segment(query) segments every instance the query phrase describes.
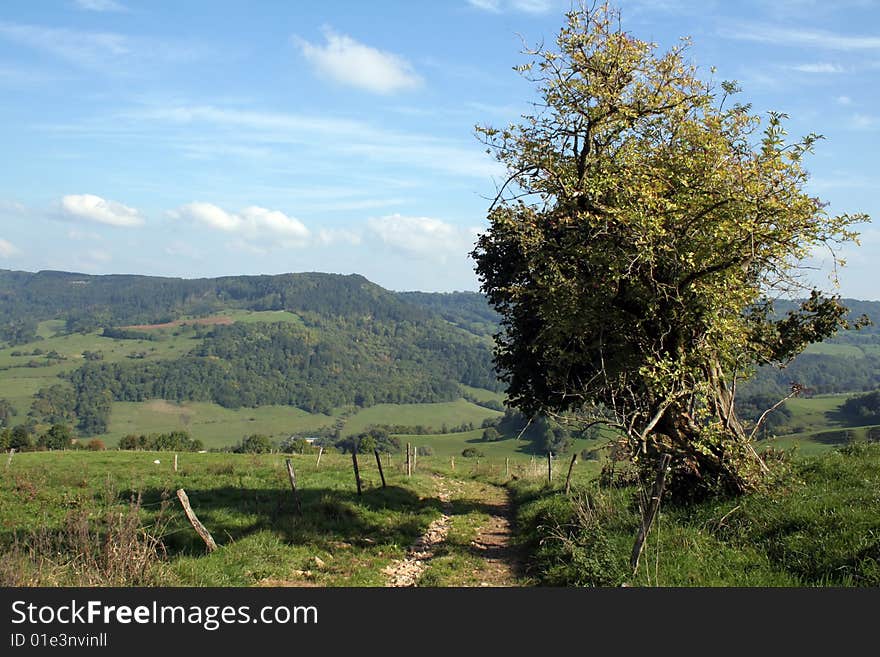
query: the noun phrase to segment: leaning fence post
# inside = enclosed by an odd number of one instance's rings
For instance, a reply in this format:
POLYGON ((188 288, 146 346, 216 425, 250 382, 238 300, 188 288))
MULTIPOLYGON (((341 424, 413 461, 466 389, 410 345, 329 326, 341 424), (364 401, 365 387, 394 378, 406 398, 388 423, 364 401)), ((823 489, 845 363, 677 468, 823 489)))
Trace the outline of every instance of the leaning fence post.
POLYGON ((290 458, 286 458, 286 466, 298 514, 302 516, 302 509, 301 502, 296 484, 296 479, 294 469, 290 458))
POLYGON ((661 498, 664 490, 666 473, 671 457, 669 454, 664 454, 661 458, 657 471, 657 475, 652 489, 651 496, 647 509, 642 518, 637 537, 632 551, 630 564, 634 574, 638 571, 639 559, 644 547, 644 543, 656 516, 659 510, 661 498))
POLYGON ((209 532, 198 519, 191 507, 186 493, 184 489, 179 489, 175 492, 183 508, 187 518, 195 530, 204 541, 209 552, 212 552, 217 549, 217 545, 209 532))
POLYGON ((376 448, 374 451, 379 472, 383 488, 386 488, 386 483, 383 470, 379 451, 376 448))
POLYGON ((352 459, 357 488, 357 494, 360 495, 362 494, 362 486, 357 459, 357 448, 355 447, 352 452, 352 459))
POLYGON ((321 446, 320 445, 316 463, 316 468, 319 466, 322 455, 324 450, 323 446, 321 446))

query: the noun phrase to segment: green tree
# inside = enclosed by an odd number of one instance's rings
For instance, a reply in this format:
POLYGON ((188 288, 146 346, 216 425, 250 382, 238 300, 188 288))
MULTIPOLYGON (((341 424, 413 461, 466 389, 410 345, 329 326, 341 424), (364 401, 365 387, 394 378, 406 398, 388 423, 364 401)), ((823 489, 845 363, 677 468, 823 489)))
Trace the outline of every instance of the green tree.
POLYGON ((271 452, 273 446, 268 437, 262 434, 253 434, 242 439, 241 444, 234 450, 238 453, 254 453, 259 454, 271 452))
POLYGON ((73 435, 70 427, 66 424, 56 423, 44 433, 40 435, 37 441, 37 446, 52 450, 67 449, 71 447, 73 435))
POLYGON ((754 429, 739 421, 733 405, 737 380, 749 375, 756 364, 783 364, 810 344, 848 325, 839 299, 813 290, 800 309, 774 321, 770 298, 803 291, 803 264, 814 249, 827 247, 836 259, 836 245, 856 238, 852 225, 867 220, 866 215, 829 215, 825 204, 805 191, 808 175, 802 163, 819 136, 787 143, 783 114, 771 113, 764 122, 747 105, 730 103, 736 83, 707 84, 686 58, 687 41, 665 53, 622 30, 618 12, 606 6, 570 11, 554 45, 528 51, 531 61, 517 68, 538 87, 537 112, 506 128, 477 127, 480 138, 510 173, 488 212, 489 227, 472 252, 484 292, 503 319, 495 356, 511 404, 529 415, 579 412, 584 422, 603 421, 625 433, 635 462, 651 468, 662 453, 673 457, 672 487, 688 495, 711 489, 741 492, 751 488, 767 470, 752 444, 754 429))
POLYGON ((11 419, 14 414, 14 409, 9 401, 5 399, 0 399, 0 427, 8 427, 11 419))
POLYGON ((482 436, 482 440, 488 442, 492 442, 497 441, 502 439, 502 436, 495 427, 487 427, 483 432, 482 436))
POLYGON ((19 424, 12 428, 10 435, 8 447, 19 451, 30 448, 32 444, 31 432, 27 425, 19 424))

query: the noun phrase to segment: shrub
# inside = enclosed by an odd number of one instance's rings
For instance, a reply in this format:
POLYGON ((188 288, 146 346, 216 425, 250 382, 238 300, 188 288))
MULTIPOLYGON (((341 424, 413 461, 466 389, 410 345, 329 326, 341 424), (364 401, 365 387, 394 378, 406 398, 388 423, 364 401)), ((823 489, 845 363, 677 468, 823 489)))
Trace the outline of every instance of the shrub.
POLYGON ((87 444, 87 449, 91 451, 104 451, 106 448, 105 443, 100 439, 91 439, 87 444))
POLYGON ((483 452, 473 447, 469 447, 464 449, 461 453, 462 457, 469 458, 476 458, 485 456, 483 452))
POLYGON ((237 453, 248 453, 259 454, 272 452, 272 444, 268 437, 262 434, 253 434, 242 439, 241 443, 233 450, 237 453))

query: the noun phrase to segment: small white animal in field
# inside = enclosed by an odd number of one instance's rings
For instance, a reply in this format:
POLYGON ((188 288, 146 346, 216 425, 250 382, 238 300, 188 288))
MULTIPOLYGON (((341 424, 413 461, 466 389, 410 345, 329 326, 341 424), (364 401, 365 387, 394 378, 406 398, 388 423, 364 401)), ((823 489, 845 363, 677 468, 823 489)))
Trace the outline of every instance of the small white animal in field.
POLYGON ((152 462, 155 464, 160 464, 160 460, 158 459, 157 459, 152 462))

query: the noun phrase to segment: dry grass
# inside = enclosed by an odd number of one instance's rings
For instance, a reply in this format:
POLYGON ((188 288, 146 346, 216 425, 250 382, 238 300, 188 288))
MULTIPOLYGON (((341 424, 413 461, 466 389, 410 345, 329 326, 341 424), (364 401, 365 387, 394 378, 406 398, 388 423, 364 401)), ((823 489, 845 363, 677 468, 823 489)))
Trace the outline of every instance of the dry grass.
POLYGON ((77 509, 69 512, 60 528, 51 530, 43 528, 17 535, 0 559, 0 586, 148 586, 167 582, 164 564, 166 554, 162 536, 167 525, 166 502, 149 528, 141 525, 141 499, 139 495, 124 506, 117 506, 96 517, 86 509, 77 509))

